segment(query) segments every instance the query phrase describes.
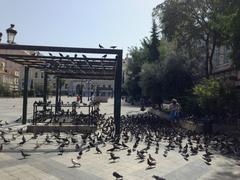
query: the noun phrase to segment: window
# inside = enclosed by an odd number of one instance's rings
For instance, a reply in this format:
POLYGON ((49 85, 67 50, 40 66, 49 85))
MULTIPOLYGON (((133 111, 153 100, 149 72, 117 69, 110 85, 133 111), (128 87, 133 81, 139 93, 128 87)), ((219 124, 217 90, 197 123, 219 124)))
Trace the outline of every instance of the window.
POLYGON ((65 84, 65 89, 69 88, 68 87, 68 84, 65 84))
POLYGON ((112 88, 110 84, 108 87, 110 90, 112 88))
POLYGON ((103 88, 105 88, 105 85, 103 85, 103 88))
POLYGON ((220 63, 219 59, 220 57, 220 51, 219 47, 216 47, 214 54, 214 59, 216 63, 216 65, 219 65, 220 63))
POLYGON ((35 78, 38 78, 38 72, 35 72, 35 78))
POLYGON ((224 48, 224 64, 227 63, 229 63, 228 50, 225 46, 224 48))
POLYGON ((44 78, 44 72, 41 72, 41 78, 44 78))

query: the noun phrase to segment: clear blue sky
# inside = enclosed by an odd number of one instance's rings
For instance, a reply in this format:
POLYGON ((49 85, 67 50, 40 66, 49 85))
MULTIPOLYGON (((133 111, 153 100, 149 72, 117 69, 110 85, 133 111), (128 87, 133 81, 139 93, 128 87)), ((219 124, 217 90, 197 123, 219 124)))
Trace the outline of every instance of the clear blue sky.
POLYGON ((16 43, 21 44, 48 45, 86 47, 98 47, 99 43, 107 47, 115 45, 124 50, 124 54, 126 54, 128 47, 139 45, 141 39, 149 35, 151 28, 151 15, 153 7, 162 2, 164 0, 80 0, 1 0, 0 7, 0 30, 3 34, 3 42, 6 42, 6 35, 5 31, 11 23, 15 24, 15 27, 18 32, 16 39, 16 43))

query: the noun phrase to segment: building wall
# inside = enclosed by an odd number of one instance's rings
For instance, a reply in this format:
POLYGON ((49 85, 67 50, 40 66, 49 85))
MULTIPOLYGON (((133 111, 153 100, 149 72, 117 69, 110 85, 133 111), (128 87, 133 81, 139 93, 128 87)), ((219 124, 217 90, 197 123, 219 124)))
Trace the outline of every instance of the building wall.
POLYGON ((61 90, 62 90, 63 93, 73 96, 76 96, 78 93, 78 89, 82 87, 82 95, 85 96, 91 96, 91 93, 96 93, 97 89, 99 90, 99 95, 102 96, 113 96, 114 82, 113 80, 78 80, 66 79, 64 84, 61 90))
POLYGON ((3 86, 8 87, 10 91, 18 91, 19 89, 19 77, 20 65, 10 61, 6 61, 5 59, 0 58, 0 82, 3 86))
POLYGON ((214 77, 221 77, 225 79, 225 80, 232 81, 233 85, 237 86, 235 87, 240 87, 240 70, 236 70, 233 68, 231 60, 229 56, 231 51, 230 49, 224 46, 220 46, 222 47, 217 47, 215 50, 213 58, 213 73, 214 77))

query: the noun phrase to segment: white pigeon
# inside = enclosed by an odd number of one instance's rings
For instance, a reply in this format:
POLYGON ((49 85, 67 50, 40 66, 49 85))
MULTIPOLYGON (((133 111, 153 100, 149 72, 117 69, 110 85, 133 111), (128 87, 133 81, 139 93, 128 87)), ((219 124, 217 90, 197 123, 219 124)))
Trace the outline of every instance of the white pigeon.
POLYGON ((71 159, 73 165, 75 168, 76 165, 81 166, 81 164, 73 159, 71 159))

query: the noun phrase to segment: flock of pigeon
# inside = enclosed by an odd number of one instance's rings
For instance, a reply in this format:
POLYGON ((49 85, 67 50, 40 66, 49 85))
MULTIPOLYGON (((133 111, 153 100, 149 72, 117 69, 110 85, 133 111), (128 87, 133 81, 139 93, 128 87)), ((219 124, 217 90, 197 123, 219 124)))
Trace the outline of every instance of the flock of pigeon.
MULTIPOLYGON (((110 49, 115 49, 118 47, 116 46, 110 46, 110 49)), ((100 44, 98 45, 100 49, 104 49, 104 47, 100 44)), ((82 54, 82 57, 86 59, 88 59, 86 55, 82 54)), ((64 58, 64 55, 61 53, 59 53, 60 57, 63 58, 64 58)), ((102 56, 102 58, 106 58, 107 56, 107 54, 106 54, 102 56)), ((48 53, 50 54, 48 55, 53 57, 53 54, 52 53, 48 53)), ((74 57, 77 58, 77 54, 76 53, 74 57)), ((37 55, 35 53, 32 55, 37 55)), ((69 55, 65 56, 68 57, 69 57, 69 55)))
MULTIPOLYGON (((160 119, 156 115, 150 113, 121 116, 121 136, 115 136, 114 131, 114 117, 105 117, 105 115, 99 114, 97 123, 98 129, 96 132, 89 134, 81 134, 81 138, 77 138, 79 134, 73 131, 62 133, 56 131, 46 135, 43 133, 35 134, 30 138, 36 140, 35 150, 41 146, 38 142, 38 137, 40 136, 45 137, 45 144, 58 144, 58 155, 62 156, 70 143, 74 145, 77 153, 76 158, 72 158, 71 162, 74 167, 81 167, 81 157, 86 153, 90 153, 90 149, 95 149, 97 154, 109 153, 109 162, 113 163, 121 161, 121 158, 126 158, 130 156, 135 156, 139 162, 146 162, 146 169, 156 168, 158 160, 156 157, 159 155, 159 150, 164 143, 163 157, 167 158, 169 153, 172 151, 178 152, 183 158, 183 160, 188 161, 191 157, 196 155, 200 152, 203 152, 202 159, 207 165, 211 165, 215 153, 219 153, 240 158, 240 143, 238 139, 225 134, 202 134, 178 128, 174 128, 167 122, 160 119), (108 142, 112 147, 103 152, 100 146, 105 147, 108 142), (118 151, 126 151, 126 155, 122 157, 116 155, 118 151), (149 149, 154 149, 155 155, 149 153, 149 149)), ((19 129, 14 133, 11 128, 5 128, 3 127, 9 123, 0 121, 1 130, 0 151, 2 151, 5 145, 7 146, 16 140, 16 136, 21 137, 21 141, 17 145, 23 147, 27 142, 22 128, 19 129), (8 140, 5 136, 11 134, 12 138, 8 140)), ((113 172, 113 176, 117 179, 123 179, 123 176, 117 172, 113 172)), ((20 151, 21 156, 25 159, 31 155, 21 150, 20 151)), ((153 174, 152 178, 159 180, 163 178, 153 174)))

